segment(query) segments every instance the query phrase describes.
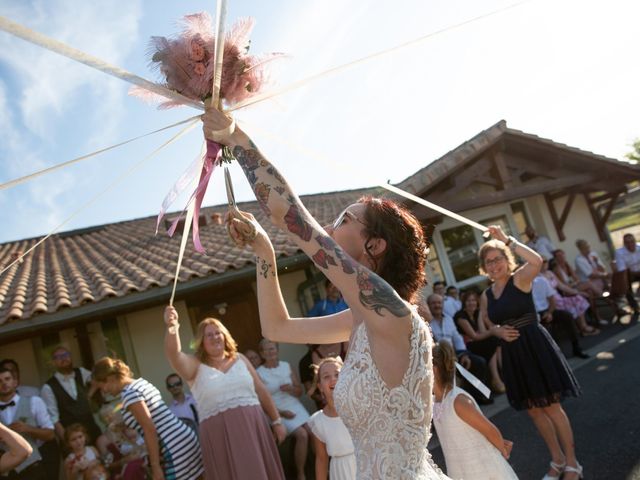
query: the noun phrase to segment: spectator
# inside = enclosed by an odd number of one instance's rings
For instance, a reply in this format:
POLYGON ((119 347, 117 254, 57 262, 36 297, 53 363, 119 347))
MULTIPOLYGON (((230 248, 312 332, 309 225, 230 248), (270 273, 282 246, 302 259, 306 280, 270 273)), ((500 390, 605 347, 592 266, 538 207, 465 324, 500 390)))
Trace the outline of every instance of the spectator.
POLYGON ((555 292, 554 297, 557 309, 568 311, 576 321, 582 335, 597 335, 601 330, 588 325, 585 318, 585 313, 589 307, 589 303, 586 299, 586 294, 582 294, 578 290, 567 285, 560 281, 553 271, 555 268, 555 259, 548 261, 544 260, 540 272, 548 281, 555 292))
MULTIPOLYGON (((110 478, 109 473, 105 467, 99 463, 91 467, 86 470, 83 477, 83 480, 107 480, 110 478)), ((145 478, 145 476, 139 476, 137 477, 123 478, 123 480, 137 480, 141 478, 145 478)))
POLYGON ((187 419, 189 422, 185 422, 191 426, 190 422, 193 422, 193 426, 197 429, 197 425, 199 424, 199 418, 196 403, 192 395, 184 393, 183 382, 179 375, 172 373, 166 377, 166 386, 173 398, 169 407, 169 408, 173 414, 182 420, 187 419))
POLYGON ((95 448, 87 445, 88 440, 87 431, 83 425, 77 423, 68 426, 65 430, 65 442, 67 450, 71 451, 65 460, 65 471, 67 480, 82 480, 85 471, 89 468, 98 463, 99 454, 95 448))
POLYGON ((337 287, 335 286, 327 279, 325 282, 325 287, 326 297, 316 302, 307 314, 307 317, 318 317, 330 315, 347 309, 348 307, 337 287))
POLYGON ((454 321, 469 351, 484 358, 489 368, 491 376, 491 386, 495 393, 505 393, 505 388, 500 376, 499 369, 499 363, 500 355, 498 338, 493 335, 492 330, 493 325, 488 318, 483 318, 483 325, 479 325, 479 299, 478 294, 474 291, 467 291, 462 295, 464 308, 455 314, 454 321))
POLYGON ((462 309, 462 303, 459 298, 459 293, 457 287, 451 285, 446 288, 446 295, 443 301, 443 309, 444 313, 454 319, 455 314, 462 309))
POLYGON ((537 252, 544 259, 550 260, 553 256, 553 253, 556 249, 552 242, 546 236, 538 235, 533 227, 529 225, 525 230, 525 234, 529 240, 526 244, 527 246, 537 252))
POLYGON ((433 349, 434 393, 435 398, 433 420, 445 458, 448 476, 455 479, 474 479, 517 480, 517 477, 507 461, 513 446, 512 442, 504 440, 500 431, 482 413, 476 403, 466 392, 455 385, 455 366, 456 356, 450 342, 439 342, 433 349))
POLYGON ((343 363, 339 357, 324 358, 316 368, 313 389, 318 389, 326 401, 326 405, 322 410, 318 411, 307 421, 311 431, 315 454, 315 480, 354 480, 356 476, 355 448, 349 432, 336 411, 333 398, 333 391, 337 382, 343 363))
POLYGON ((178 334, 179 320, 178 314, 174 307, 170 306, 165 308, 164 318, 167 329, 165 336, 165 354, 169 362, 178 374, 187 381, 198 404, 200 419, 199 431, 205 469, 205 479, 242 478, 260 480, 285 479, 274 438, 280 443, 285 439, 286 431, 271 396, 248 359, 237 352, 237 344, 225 326, 218 319, 206 318, 198 325, 195 343, 195 356, 182 353, 178 334), (271 421, 272 436, 265 413, 271 421))
POLYGON ((47 473, 44 469, 41 460, 41 455, 38 448, 41 443, 55 438, 54 428, 44 403, 40 397, 22 397, 17 393, 18 381, 11 370, 0 368, 0 423, 24 437, 31 447, 32 453, 9 473, 8 477, 23 480, 43 480, 47 479, 47 473))
POLYGON ((19 434, 13 431, 0 422, 0 441, 4 446, 5 450, 0 457, 0 475, 9 472, 22 463, 32 454, 33 450, 32 445, 19 434))
POLYGON ((548 281, 542 271, 547 262, 543 259, 543 266, 533 281, 531 291, 535 308, 539 316, 542 325, 548 328, 555 324, 566 330, 571 341, 574 356, 581 358, 588 358, 587 354, 583 352, 579 344, 578 333, 577 327, 574 318, 570 312, 556 308, 556 300, 557 292, 548 281))
POLYGON ((586 240, 580 239, 576 241, 576 245, 580 253, 577 256, 575 262, 576 273, 580 281, 585 282, 590 282, 593 286, 597 297, 601 296, 607 287, 611 276, 606 270, 597 253, 591 250, 590 244, 586 240))
POLYGON ((123 361, 104 356, 94 365, 93 372, 94 381, 104 393, 121 396, 123 403, 123 417, 126 425, 130 428, 135 428, 144 439, 149 458, 149 463, 153 480, 166 478, 197 479, 203 473, 201 453, 195 432, 175 417, 164 403, 157 388, 142 378, 134 379, 128 366, 123 361))
POLYGON ((245 356, 250 362, 255 369, 257 369, 261 364, 262 366, 263 361, 259 354, 255 351, 251 349, 245 351, 245 356))
POLYGON ((629 286, 626 295, 627 301, 637 315, 640 311, 638 303, 633 293, 632 284, 636 281, 640 281, 640 244, 637 243, 633 234, 628 233, 623 236, 623 246, 617 249, 615 253, 616 271, 627 271, 629 286))
POLYGON ((437 281, 433 283, 433 287, 432 289, 434 294, 436 294, 444 298, 446 291, 445 293, 446 286, 444 282, 442 281, 437 281))
MULTIPOLYGON (((487 366, 486 362, 483 358, 468 351, 462 337, 458 331, 452 318, 443 314, 443 300, 441 296, 437 294, 433 294, 428 297, 427 302, 432 318, 430 324, 433 335, 437 342, 446 341, 450 343, 456 352, 460 364, 483 382, 487 384, 487 366)), ((479 403, 486 404, 492 403, 492 400, 486 398, 475 388, 467 386, 471 394, 479 403)))
POLYGON ((295 443, 294 458, 298 479, 305 479, 304 469, 308 451, 309 433, 306 423, 309 418, 309 414, 299 399, 303 392, 300 382, 288 363, 279 359, 278 345, 264 338, 260 343, 259 353, 264 360, 263 365, 256 370, 258 374, 271 394, 274 402, 281 416, 288 435, 293 435, 295 443))
POLYGON ((17 362, 12 359, 7 358, 0 361, 0 368, 5 368, 11 370, 17 380, 18 384, 17 393, 22 396, 27 397, 36 396, 40 396, 40 391, 37 387, 33 386, 24 385, 21 383, 19 366, 17 362))
POLYGON ((90 443, 94 442, 101 433, 94 419, 90 405, 89 398, 93 395, 95 388, 90 381, 92 373, 83 368, 74 368, 70 351, 65 346, 59 346, 52 351, 52 361, 56 371, 53 376, 49 378, 43 387, 41 393, 55 427, 56 432, 61 442, 64 438, 64 428, 74 423, 79 423, 85 426, 89 435, 90 443))

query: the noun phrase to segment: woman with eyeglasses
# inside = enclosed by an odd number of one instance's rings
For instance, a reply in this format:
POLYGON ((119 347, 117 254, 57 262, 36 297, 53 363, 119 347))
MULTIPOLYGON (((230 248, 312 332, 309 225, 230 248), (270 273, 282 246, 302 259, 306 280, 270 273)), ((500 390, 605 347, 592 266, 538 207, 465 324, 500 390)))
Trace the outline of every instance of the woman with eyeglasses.
POLYGON ((511 406, 517 410, 526 410, 549 449, 552 459, 545 480, 555 479, 574 480, 582 477, 582 468, 576 458, 571 423, 559 402, 569 396, 577 397, 580 393, 580 388, 564 356, 549 334, 539 323, 531 291, 534 279, 540 271, 543 261, 539 254, 504 233, 499 226, 490 226, 489 231, 493 239, 483 244, 478 253, 481 274, 488 275, 493 284, 481 295, 481 318, 490 320, 500 326, 493 331, 501 340, 502 371, 508 399, 511 406), (517 255, 525 262, 521 267, 516 268, 513 254, 517 255))
POLYGON ((340 291, 350 309, 322 317, 292 318, 285 305, 279 285, 276 268, 276 254, 267 234, 251 215, 232 216, 228 219, 230 232, 236 243, 250 245, 256 254, 257 272, 257 291, 263 335, 273 341, 306 344, 327 344, 351 341, 345 364, 334 392, 336 408, 355 442, 358 478, 410 478, 432 479, 445 477, 430 460, 427 445, 430 433, 432 404, 431 337, 415 306, 419 291, 425 284, 425 265, 427 245, 420 222, 405 209, 390 200, 366 197, 347 207, 331 226, 323 228, 311 215, 275 166, 264 157, 245 133, 233 126, 229 119, 218 111, 210 110, 203 116, 206 137, 229 147, 246 175, 264 213, 304 251, 340 291))
POLYGON ((237 350, 237 344, 226 327, 218 319, 206 318, 198 325, 195 341, 195 355, 182 353, 179 334, 179 315, 173 306, 166 306, 164 318, 167 329, 165 336, 165 354, 171 366, 188 384, 198 406, 200 444, 204 463, 204 478, 208 480, 273 480, 284 479, 284 474, 274 437, 280 443, 285 439, 286 431, 272 398, 250 361, 237 350))

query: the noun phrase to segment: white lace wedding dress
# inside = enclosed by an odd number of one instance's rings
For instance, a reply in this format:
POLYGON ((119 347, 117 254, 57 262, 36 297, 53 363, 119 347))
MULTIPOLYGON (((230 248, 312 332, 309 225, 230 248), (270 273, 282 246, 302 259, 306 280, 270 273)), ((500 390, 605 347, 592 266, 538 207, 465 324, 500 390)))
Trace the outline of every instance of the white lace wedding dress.
POLYGON ((356 328, 347 358, 334 391, 335 405, 353 440, 355 447, 358 479, 447 479, 445 475, 433 462, 427 449, 432 416, 432 362, 431 355, 432 339, 427 327, 417 313, 413 310, 409 366, 399 386, 389 389, 381 377, 373 361, 365 327, 362 323, 356 328))

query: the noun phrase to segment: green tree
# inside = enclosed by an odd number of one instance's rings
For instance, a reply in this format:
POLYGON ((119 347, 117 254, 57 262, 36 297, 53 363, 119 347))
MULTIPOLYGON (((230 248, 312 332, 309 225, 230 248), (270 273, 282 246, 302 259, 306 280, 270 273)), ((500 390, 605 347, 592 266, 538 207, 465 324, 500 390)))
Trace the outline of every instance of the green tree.
POLYGON ((632 145, 631 146, 633 147, 633 151, 630 152, 625 155, 629 160, 636 163, 640 162, 640 139, 636 139, 632 145))

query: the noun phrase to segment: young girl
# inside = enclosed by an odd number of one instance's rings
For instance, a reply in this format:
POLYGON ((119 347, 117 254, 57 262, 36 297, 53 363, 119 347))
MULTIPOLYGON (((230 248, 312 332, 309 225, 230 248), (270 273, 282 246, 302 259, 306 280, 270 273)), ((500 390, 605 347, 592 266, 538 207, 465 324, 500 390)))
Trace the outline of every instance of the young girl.
POLYGON ((455 386, 455 369, 456 355, 451 345, 447 342, 439 342, 433 349, 434 393, 435 399, 433 420, 446 461, 448 475, 453 479, 472 479, 476 480, 489 479, 499 480, 506 479, 518 479, 507 461, 512 447, 512 442, 504 440, 500 432, 482 413, 473 398, 463 390, 455 386))
POLYGON ((314 383, 310 395, 317 387, 326 402, 325 407, 314 414, 307 422, 311 429, 316 456, 315 469, 315 479, 324 480, 328 478, 332 480, 352 480, 356 478, 356 465, 353 442, 344 424, 338 415, 334 404, 333 393, 343 362, 339 357, 329 357, 322 360, 316 368, 314 383))
POLYGON ((65 469, 67 480, 82 480, 84 472, 90 467, 99 463, 99 455, 96 449, 92 446, 86 446, 88 436, 87 429, 82 425, 77 423, 69 426, 65 429, 65 443, 71 452, 65 460, 65 469))

